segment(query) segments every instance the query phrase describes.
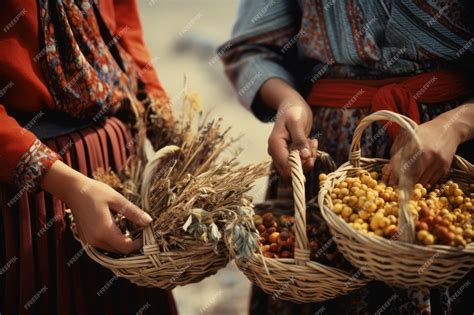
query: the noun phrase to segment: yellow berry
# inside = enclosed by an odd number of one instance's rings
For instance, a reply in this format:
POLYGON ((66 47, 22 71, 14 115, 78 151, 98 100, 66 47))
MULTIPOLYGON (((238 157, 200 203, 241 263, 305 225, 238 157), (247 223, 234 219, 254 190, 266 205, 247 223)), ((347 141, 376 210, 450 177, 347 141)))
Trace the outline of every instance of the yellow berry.
POLYGON ((343 205, 340 203, 336 203, 338 204, 334 204, 334 209, 333 209, 336 214, 337 214, 341 213, 343 209, 343 205))
POLYGON ((463 202, 463 197, 461 196, 458 196, 454 197, 454 203, 458 205, 461 205, 463 202))
POLYGON ((356 191, 355 196, 361 198, 359 197, 364 197, 366 194, 364 190, 360 189, 356 191))
POLYGON ((361 228, 361 227, 360 223, 352 223, 353 228, 357 230, 360 230, 361 228))
POLYGON ((351 195, 349 198, 348 203, 349 205, 354 206, 357 204, 358 198, 355 196, 351 195))
POLYGON ((422 197, 422 193, 420 189, 416 188, 415 190, 414 188, 413 196, 414 200, 418 200, 422 197))
POLYGON ((393 237, 397 234, 398 230, 397 226, 393 224, 390 225, 384 229, 384 234, 389 237, 393 237))
POLYGON ((372 201, 374 201, 376 197, 375 193, 371 191, 368 191, 366 195, 367 199, 367 200, 372 201))
POLYGON ((429 232, 425 230, 421 230, 417 232, 417 239, 420 241, 424 241, 424 240, 429 233, 429 232))
POLYGON ((363 210, 362 210, 358 212, 360 218, 364 220, 367 220, 369 217, 369 213, 367 211, 363 210))
POLYGON ((321 173, 319 176, 319 181, 321 182, 326 181, 328 177, 327 176, 325 173, 321 173))
POLYGON ((398 220, 397 219, 394 215, 388 215, 387 218, 390 222, 392 224, 396 224, 398 220))
POLYGON ((383 229, 390 225, 391 222, 390 221, 388 218, 384 217, 384 218, 380 220, 379 225, 380 228, 383 229))
POLYGON ((428 234, 424 239, 423 241, 425 245, 433 245, 435 241, 434 236, 432 234, 428 234))
POLYGON ((357 214, 353 213, 349 216, 351 217, 348 219, 352 222, 355 222, 359 217, 357 214))
POLYGON ((383 218, 383 214, 380 213, 376 213, 371 219, 370 224, 370 228, 375 231, 375 230, 379 229, 379 226, 380 222, 383 218))
POLYGON ((345 206, 342 210, 342 216, 345 218, 351 217, 350 216, 353 212, 352 208, 351 208, 347 206, 345 206))

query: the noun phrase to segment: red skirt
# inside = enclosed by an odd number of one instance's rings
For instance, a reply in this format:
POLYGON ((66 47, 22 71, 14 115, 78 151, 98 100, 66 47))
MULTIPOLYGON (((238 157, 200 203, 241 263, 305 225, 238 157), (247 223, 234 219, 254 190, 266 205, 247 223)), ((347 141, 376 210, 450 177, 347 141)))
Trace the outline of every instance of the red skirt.
MULTIPOLYGON (((34 194, 24 193, 20 198, 18 190, 5 185, 0 187, 0 304, 0 314, 133 314, 137 313, 176 314, 176 309, 171 292, 158 289, 150 289, 137 286, 124 279, 115 277, 113 273, 91 260, 73 237, 65 217, 65 204, 45 191, 34 194)), ((115 118, 108 118, 104 123, 46 141, 47 145, 61 155, 65 163, 89 177, 98 168, 110 168, 117 171, 123 167, 128 156, 133 154, 132 136, 121 121, 115 118)))

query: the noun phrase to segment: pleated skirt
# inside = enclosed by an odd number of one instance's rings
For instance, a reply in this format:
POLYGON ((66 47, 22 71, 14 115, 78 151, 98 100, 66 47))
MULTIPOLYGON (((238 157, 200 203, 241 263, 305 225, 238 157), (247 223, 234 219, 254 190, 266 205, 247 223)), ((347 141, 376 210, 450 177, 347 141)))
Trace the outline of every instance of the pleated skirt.
MULTIPOLYGON (((47 192, 23 193, 12 187, 3 185, 0 190, 0 314, 176 314, 176 309, 171 292, 162 290, 139 287, 123 279, 115 277, 113 273, 90 259, 73 236, 65 217, 65 204, 47 192)), ((44 141, 49 147, 60 154, 64 162, 81 173, 90 177, 97 168, 110 168, 116 172, 124 167, 127 159, 134 151, 133 138, 123 123, 115 118, 108 118, 104 123, 62 136, 44 141)))

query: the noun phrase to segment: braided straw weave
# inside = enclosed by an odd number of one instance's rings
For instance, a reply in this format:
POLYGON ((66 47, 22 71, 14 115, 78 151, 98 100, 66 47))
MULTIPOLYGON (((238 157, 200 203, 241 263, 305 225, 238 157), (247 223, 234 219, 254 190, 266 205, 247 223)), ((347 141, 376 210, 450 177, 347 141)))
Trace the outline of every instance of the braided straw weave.
POLYGON ((294 258, 268 258, 259 253, 255 253, 249 257, 236 259, 236 263, 240 270, 254 283, 267 293, 275 296, 275 298, 301 303, 317 302, 333 298, 339 295, 346 294, 365 285, 366 281, 361 277, 354 277, 350 273, 312 261, 310 259, 309 241, 306 232, 306 212, 305 189, 305 180, 298 151, 292 151, 290 155, 290 161, 294 199, 294 208, 296 229, 294 258))
MULTIPOLYGON (((389 240, 382 237, 367 235, 357 231, 332 211, 333 205, 330 195, 335 186, 349 176, 355 176, 359 170, 380 171, 389 160, 382 159, 361 157, 360 142, 363 131, 373 122, 382 120, 397 123, 415 137, 417 124, 405 116, 384 110, 376 112, 364 118, 356 128, 349 156, 349 161, 340 166, 336 171, 328 175, 328 179, 321 185, 318 197, 318 202, 323 216, 336 238, 336 244, 345 257, 365 275, 370 278, 385 282, 389 285, 406 288, 429 287, 441 286, 447 287, 464 277, 474 266, 474 243, 468 244, 466 248, 457 248, 443 245, 423 246, 413 244, 415 235, 415 226, 413 216, 409 210, 401 204, 399 220, 399 240, 389 240)), ((459 156, 455 156, 448 176, 460 185, 461 190, 468 192, 474 171, 474 167, 459 156)), ((406 191, 401 191, 401 195, 409 196, 406 191)))

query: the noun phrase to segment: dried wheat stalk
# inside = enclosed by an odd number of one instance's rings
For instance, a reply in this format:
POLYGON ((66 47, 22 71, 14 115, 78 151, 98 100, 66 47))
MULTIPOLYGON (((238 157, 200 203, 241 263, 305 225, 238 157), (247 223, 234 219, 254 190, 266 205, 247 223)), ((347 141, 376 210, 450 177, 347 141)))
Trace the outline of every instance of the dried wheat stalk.
MULTIPOLYGON (((195 240, 213 243, 215 247, 225 238, 233 237, 237 253, 249 256, 257 247, 256 240, 258 236, 254 230, 252 220, 253 210, 251 198, 246 194, 251 188, 255 180, 267 174, 269 162, 245 166, 239 166, 236 158, 240 150, 231 150, 238 140, 229 136, 229 129, 222 129, 221 119, 210 120, 208 116, 199 111, 200 100, 197 94, 187 94, 184 99, 184 110, 180 119, 175 121, 172 130, 166 130, 166 136, 171 145, 160 150, 146 162, 143 157, 138 156, 131 159, 123 173, 118 175, 111 172, 102 171, 95 174, 96 178, 109 184, 123 194, 129 200, 149 212, 154 218, 153 226, 158 244, 165 251, 187 247, 188 238, 182 238, 185 234, 194 236, 195 240), (231 157, 227 159, 223 158, 224 153, 231 153, 231 157)), ((124 224, 125 220, 121 218, 118 220, 123 231, 129 232, 135 237, 139 235, 140 231, 131 226, 124 224)), ((159 131, 160 125, 153 125, 159 131)))

